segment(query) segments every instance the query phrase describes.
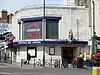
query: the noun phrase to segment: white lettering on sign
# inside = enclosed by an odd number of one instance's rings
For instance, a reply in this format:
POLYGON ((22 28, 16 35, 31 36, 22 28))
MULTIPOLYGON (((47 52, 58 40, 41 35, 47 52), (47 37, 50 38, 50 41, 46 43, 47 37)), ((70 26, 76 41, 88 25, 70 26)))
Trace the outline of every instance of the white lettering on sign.
POLYGON ((38 29, 27 29, 27 32, 37 32, 35 31, 39 32, 40 30, 40 28, 36 28, 38 29))
POLYGON ((41 44, 41 41, 27 41, 29 42, 25 41, 21 41, 23 42, 18 42, 18 44, 41 44))
POLYGON ((27 44, 27 42, 23 42, 25 41, 21 42, 18 42, 18 44, 27 44))
POLYGON ((31 44, 31 42, 26 42, 29 44, 31 44))
POLYGON ((38 41, 33 41, 32 44, 40 44, 42 42, 38 41))

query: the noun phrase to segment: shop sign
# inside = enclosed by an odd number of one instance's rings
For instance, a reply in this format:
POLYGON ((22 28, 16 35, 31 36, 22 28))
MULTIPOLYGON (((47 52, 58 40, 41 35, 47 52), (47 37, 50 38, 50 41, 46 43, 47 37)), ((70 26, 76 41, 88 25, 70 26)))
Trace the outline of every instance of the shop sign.
POLYGON ((41 41, 20 41, 22 42, 18 42, 18 44, 41 44, 41 41))

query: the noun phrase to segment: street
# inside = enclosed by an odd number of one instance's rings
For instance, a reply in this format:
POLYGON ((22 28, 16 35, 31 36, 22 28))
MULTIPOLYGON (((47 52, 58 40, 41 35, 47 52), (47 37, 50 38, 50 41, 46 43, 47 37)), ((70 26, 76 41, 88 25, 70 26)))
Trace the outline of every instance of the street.
POLYGON ((91 75, 91 70, 84 69, 70 68, 63 69, 59 68, 40 68, 42 69, 37 68, 33 68, 21 67, 16 67, 18 66, 14 67, 9 66, 2 64, 0 64, 0 75, 91 75))

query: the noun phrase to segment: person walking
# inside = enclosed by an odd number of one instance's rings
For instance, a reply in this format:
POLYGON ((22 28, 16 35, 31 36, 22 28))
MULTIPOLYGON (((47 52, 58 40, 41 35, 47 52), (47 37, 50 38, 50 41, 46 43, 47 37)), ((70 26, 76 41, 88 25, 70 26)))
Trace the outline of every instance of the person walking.
POLYGON ((76 57, 73 61, 73 68, 76 68, 77 66, 77 59, 76 57))
POLYGON ((27 58, 27 62, 28 60, 27 64, 30 64, 31 57, 29 53, 28 52, 27 58))

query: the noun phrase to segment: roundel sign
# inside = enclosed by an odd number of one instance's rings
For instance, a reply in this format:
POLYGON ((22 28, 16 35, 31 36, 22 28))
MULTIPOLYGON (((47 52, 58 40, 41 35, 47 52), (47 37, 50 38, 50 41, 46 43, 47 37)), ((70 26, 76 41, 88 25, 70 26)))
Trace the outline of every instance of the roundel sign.
POLYGON ((40 31, 40 29, 37 24, 30 24, 28 27, 27 31, 28 35, 33 37, 38 36, 38 35, 40 31))
POLYGON ((9 33, 5 38, 6 41, 11 42, 15 39, 14 35, 11 33, 9 33))

